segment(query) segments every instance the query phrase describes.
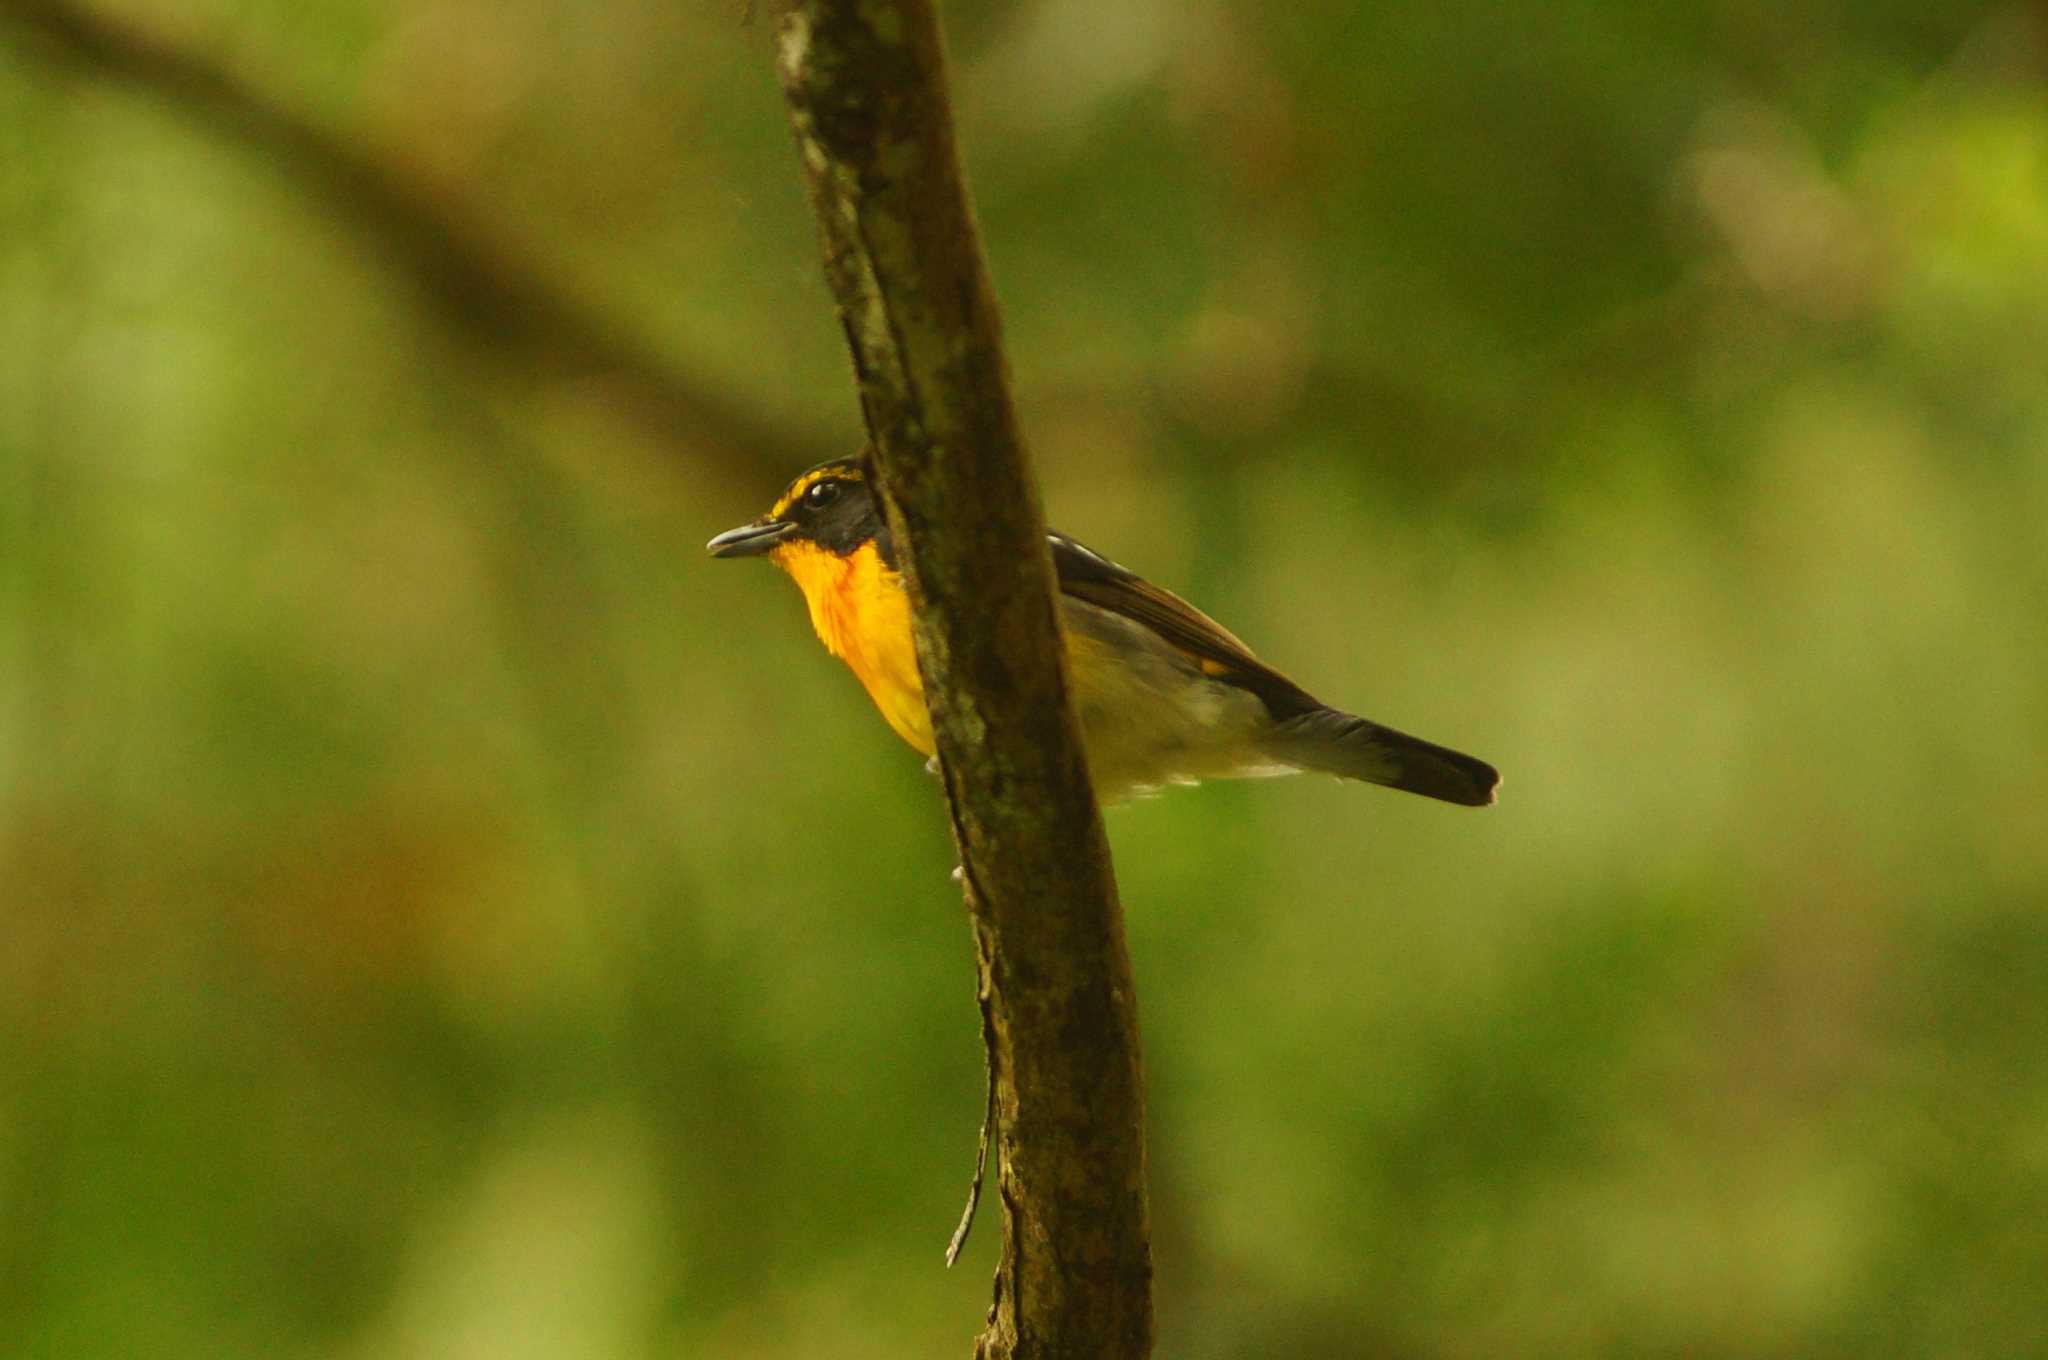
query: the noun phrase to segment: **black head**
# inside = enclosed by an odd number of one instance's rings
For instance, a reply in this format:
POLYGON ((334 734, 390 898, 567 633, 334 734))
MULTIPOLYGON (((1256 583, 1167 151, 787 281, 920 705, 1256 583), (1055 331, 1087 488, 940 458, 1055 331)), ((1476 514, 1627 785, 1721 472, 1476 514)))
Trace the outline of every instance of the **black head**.
POLYGON ((810 542, 838 555, 850 554, 869 541, 876 541, 887 558, 887 535, 877 504, 871 492, 865 460, 848 458, 826 461, 797 476, 764 517, 714 537, 706 546, 713 556, 728 557, 764 554, 785 543, 810 542))

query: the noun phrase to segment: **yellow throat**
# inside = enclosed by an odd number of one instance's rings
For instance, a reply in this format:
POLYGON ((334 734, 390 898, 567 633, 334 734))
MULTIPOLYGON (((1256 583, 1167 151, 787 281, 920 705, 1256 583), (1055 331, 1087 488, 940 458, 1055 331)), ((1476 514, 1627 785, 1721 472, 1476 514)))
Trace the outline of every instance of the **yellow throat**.
POLYGON ((864 543, 850 555, 838 556, 812 543, 798 540, 774 548, 768 557, 794 580, 805 597, 814 630, 826 649, 846 662, 891 727, 911 746, 927 757, 935 752, 911 635, 908 598, 898 573, 885 566, 873 542, 864 543))

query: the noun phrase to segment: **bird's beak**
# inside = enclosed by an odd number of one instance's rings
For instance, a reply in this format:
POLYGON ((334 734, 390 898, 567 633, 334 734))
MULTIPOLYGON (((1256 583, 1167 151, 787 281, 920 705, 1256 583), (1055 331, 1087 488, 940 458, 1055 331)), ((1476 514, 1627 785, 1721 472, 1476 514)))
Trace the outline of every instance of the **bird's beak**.
POLYGON ((796 526, 785 521, 764 517, 749 524, 720 533, 706 543, 707 550, 713 557, 737 557, 766 554, 781 542, 796 526))

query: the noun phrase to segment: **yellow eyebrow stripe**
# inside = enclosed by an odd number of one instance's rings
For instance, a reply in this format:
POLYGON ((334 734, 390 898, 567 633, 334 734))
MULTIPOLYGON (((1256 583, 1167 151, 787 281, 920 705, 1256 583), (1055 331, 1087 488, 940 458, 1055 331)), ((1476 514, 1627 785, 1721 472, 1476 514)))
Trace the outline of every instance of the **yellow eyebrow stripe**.
POLYGON ((791 484, 769 510, 768 515, 772 518, 782 517, 803 495, 815 483, 828 476, 845 476, 844 469, 827 466, 804 474, 791 484))
POLYGON ((844 458, 828 460, 798 474, 773 503, 764 518, 786 518, 810 489, 822 481, 839 480, 864 489, 866 479, 864 465, 857 459, 844 458))

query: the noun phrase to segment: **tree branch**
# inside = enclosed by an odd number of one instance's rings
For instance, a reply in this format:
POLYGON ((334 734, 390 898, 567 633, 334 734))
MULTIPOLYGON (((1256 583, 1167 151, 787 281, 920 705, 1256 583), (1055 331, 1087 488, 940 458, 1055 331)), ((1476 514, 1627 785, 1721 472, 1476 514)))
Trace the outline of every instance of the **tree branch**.
POLYGON ((1042 515, 1012 407, 994 300, 962 183, 945 90, 940 38, 930 0, 785 0, 777 19, 777 52, 794 131, 871 431, 886 512, 912 594, 916 640, 975 931, 995 1093, 999 1193, 1006 1225, 993 1305, 977 1356, 1128 1359, 1149 1354, 1152 1331, 1141 1068, 1134 991, 1109 856, 1070 704, 1042 515))
POLYGON ((10 15, 77 62, 154 97, 224 139, 250 146, 324 202, 331 213, 373 246, 399 275, 411 281, 454 326, 482 347, 551 375, 600 378, 613 387, 662 443, 684 443, 712 457, 739 463, 734 481, 763 481, 823 456, 819 440, 788 429, 681 369, 549 278, 544 270, 425 188, 204 57, 67 0, 0 0, 0 15, 10 15))

